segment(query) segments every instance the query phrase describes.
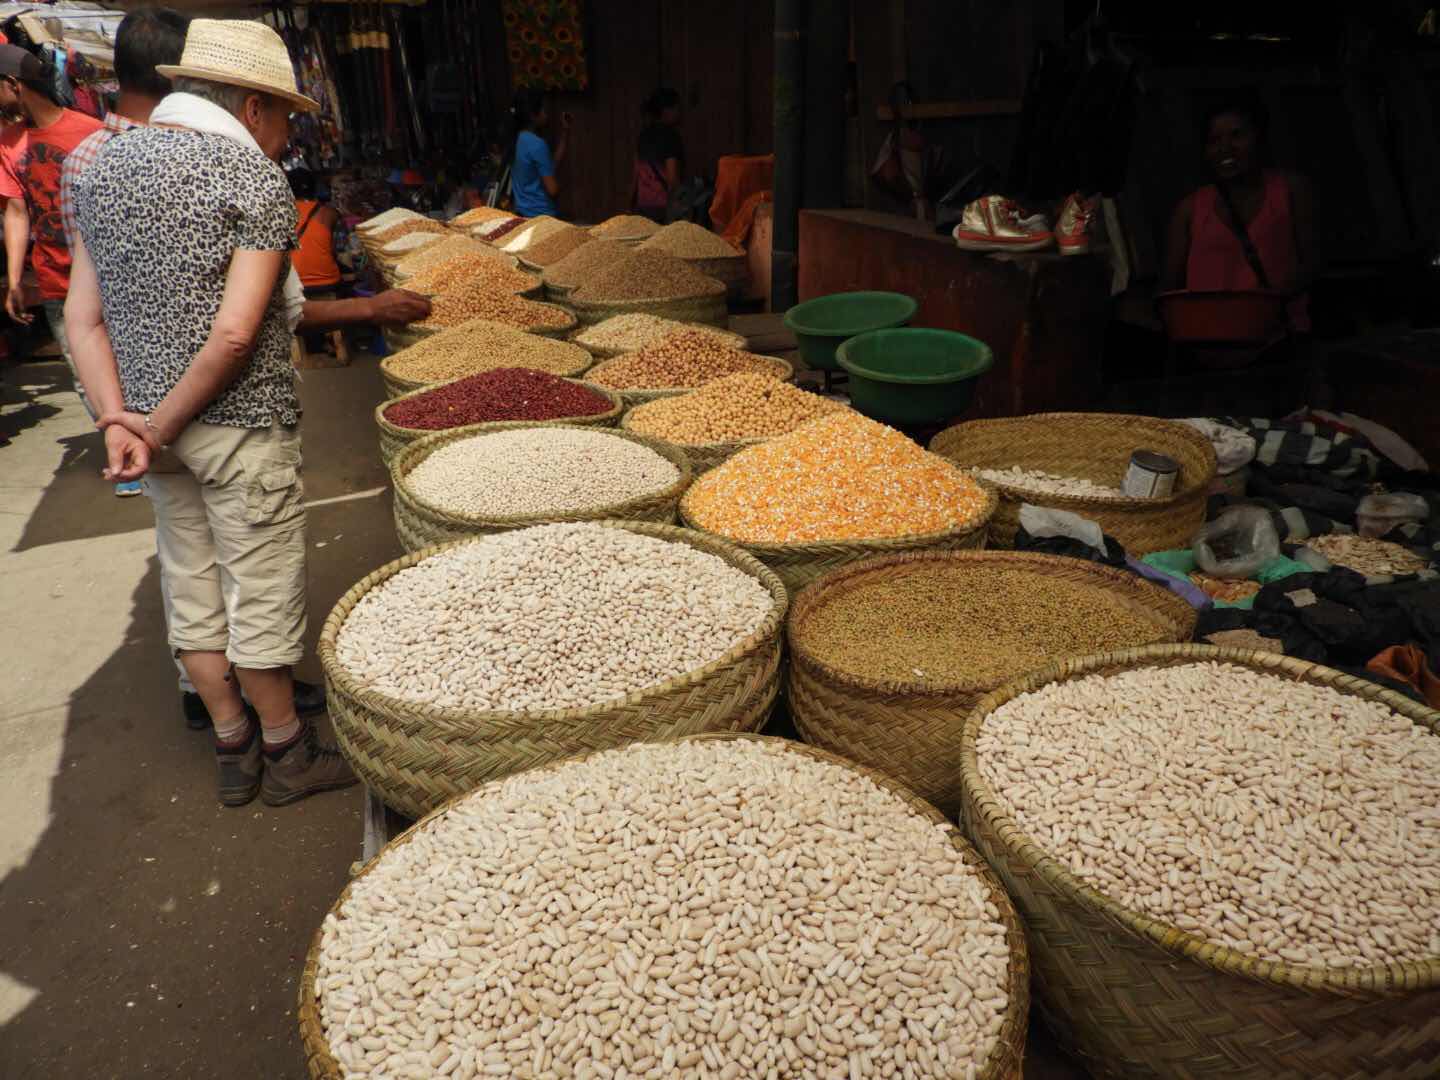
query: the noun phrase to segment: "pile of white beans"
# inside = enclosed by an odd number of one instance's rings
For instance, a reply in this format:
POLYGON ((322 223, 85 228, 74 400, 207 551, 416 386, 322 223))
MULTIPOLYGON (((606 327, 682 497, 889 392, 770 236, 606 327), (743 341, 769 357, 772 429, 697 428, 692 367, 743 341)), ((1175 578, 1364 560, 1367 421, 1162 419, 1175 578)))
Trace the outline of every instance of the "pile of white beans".
POLYGON ((316 984, 325 1035, 345 1077, 573 1077, 578 1078, 975 1077, 995 1045, 1007 1007, 1009 954, 1004 927, 981 879, 951 845, 947 831, 853 770, 763 743, 727 741, 639 745, 507 779, 472 794, 382 854, 324 923, 316 984))
POLYGON ((757 579, 689 545, 590 524, 556 524, 503 533, 444 551, 396 573, 364 595, 339 630, 336 652, 340 664, 365 688, 408 701, 480 710, 534 710, 578 708, 613 700, 697 669, 717 659, 762 626, 773 605, 771 594, 757 579))
POLYGON ((973 475, 982 480, 1020 490, 1044 494, 1122 499, 1126 497, 1121 489, 1096 483, 1088 479, 1011 466, 1006 468, 977 468, 969 470, 973 475))
POLYGON ((455 514, 487 518, 570 513, 602 508, 654 494, 674 484, 680 473, 675 465, 651 449, 613 433, 562 428, 531 428, 479 434, 452 442, 432 452, 409 472, 406 484, 416 499, 429 506, 455 514))
POLYGON ((1126 907, 1259 959, 1341 968, 1440 957, 1440 738, 1385 706, 1325 688, 1232 665, 1204 662, 1071 679, 1016 698, 987 716, 976 742, 981 773, 1030 838, 1087 883, 1126 907))

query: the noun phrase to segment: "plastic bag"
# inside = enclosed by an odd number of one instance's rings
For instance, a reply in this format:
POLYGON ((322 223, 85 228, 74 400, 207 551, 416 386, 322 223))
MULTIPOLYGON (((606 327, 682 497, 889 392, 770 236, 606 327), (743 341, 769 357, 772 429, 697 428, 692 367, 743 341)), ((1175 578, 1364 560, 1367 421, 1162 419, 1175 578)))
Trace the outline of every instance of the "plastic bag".
POLYGON ((1401 493, 1367 495, 1361 500, 1356 511, 1356 522, 1361 536, 1375 538, 1384 536, 1396 527, 1409 522, 1422 522, 1428 519, 1430 512, 1428 502, 1420 495, 1401 493))
POLYGON ((1257 442, 1253 436, 1240 429, 1209 418, 1188 418, 1181 421, 1207 437, 1211 442, 1217 457, 1217 475, 1224 476, 1235 472, 1250 464, 1256 456, 1257 442))
POLYGON ((1206 574, 1227 579, 1252 578, 1269 562, 1280 555, 1280 540, 1267 510, 1260 507, 1242 506, 1229 509, 1199 529, 1191 542, 1198 568, 1206 574))
POLYGON ((1105 539, 1100 526, 1092 520, 1070 512, 1041 507, 1026 503, 1022 505, 1019 514, 1020 525, 1034 538, 1061 537, 1071 539, 1082 543, 1104 555, 1106 551, 1105 539))

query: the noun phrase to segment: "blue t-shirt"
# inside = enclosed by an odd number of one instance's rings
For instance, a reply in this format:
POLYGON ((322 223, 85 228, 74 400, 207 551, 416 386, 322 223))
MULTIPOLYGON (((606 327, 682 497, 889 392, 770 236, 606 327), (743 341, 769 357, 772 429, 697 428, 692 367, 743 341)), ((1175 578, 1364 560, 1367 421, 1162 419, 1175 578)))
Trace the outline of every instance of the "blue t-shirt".
POLYGON ((554 168, 546 141, 533 132, 526 130, 520 132, 517 138, 515 159, 512 172, 512 192, 514 208, 517 213, 526 217, 555 214, 556 205, 545 189, 542 178, 554 175, 554 168))

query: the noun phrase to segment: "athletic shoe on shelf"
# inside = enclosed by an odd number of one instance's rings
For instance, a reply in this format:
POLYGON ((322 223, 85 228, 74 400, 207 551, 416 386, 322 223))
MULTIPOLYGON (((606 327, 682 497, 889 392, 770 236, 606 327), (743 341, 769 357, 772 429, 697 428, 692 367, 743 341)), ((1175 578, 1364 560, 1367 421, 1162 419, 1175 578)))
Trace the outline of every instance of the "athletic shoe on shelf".
POLYGON ((1098 202, 1096 198, 1087 199, 1076 193, 1067 197, 1062 206, 1054 234, 1060 254, 1065 255, 1085 254, 1091 250, 1091 236, 1090 231, 1098 202))
MULTIPOLYGON (((1050 231, 1033 231, 1023 223, 1017 205, 1003 196, 989 195, 973 201, 965 207, 961 220, 952 231, 957 246, 963 249, 978 251, 1030 251, 1049 247, 1055 240, 1050 231)), ((1033 222, 1033 217, 1025 221, 1033 222)))
POLYGON ((125 498, 139 496, 142 492, 142 484, 138 481, 124 481, 115 483, 114 494, 118 497, 125 498))
POLYGON ((1018 218, 1018 224, 1023 231, 1033 234, 1046 234, 1053 233, 1049 219, 1043 213, 1035 213, 1025 217, 1018 218))

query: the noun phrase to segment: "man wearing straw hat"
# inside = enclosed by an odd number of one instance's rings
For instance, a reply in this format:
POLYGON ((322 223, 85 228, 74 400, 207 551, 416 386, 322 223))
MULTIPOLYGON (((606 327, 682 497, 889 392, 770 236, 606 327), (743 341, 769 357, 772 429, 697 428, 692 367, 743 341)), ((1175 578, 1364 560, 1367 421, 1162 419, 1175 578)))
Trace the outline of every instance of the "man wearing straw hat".
POLYGON ((75 208, 80 231, 66 316, 80 377, 98 410, 113 479, 144 478, 154 509, 170 642, 215 723, 220 802, 242 806, 257 794, 274 806, 356 782, 347 766, 296 714, 291 666, 302 657, 306 615, 306 535, 298 422, 284 284, 297 223, 293 199, 278 160, 286 148, 290 111, 318 107, 298 91, 286 47, 274 29, 257 22, 197 19, 190 26, 180 64, 156 66, 176 89, 151 113, 151 126, 120 134, 75 182, 75 208), (259 718, 257 726, 230 674, 232 668, 259 718))

